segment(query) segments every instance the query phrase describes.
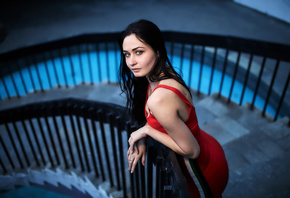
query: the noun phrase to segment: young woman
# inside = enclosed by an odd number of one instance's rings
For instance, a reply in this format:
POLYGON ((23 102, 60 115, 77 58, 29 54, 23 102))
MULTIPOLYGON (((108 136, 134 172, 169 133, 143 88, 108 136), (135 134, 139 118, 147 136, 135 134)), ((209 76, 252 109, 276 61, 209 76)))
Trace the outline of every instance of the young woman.
POLYGON ((138 161, 141 157, 142 164, 145 165, 145 152, 146 148, 145 141, 146 136, 149 136, 163 144, 177 153, 178 159, 192 196, 197 197, 205 196, 210 197, 221 197, 228 180, 228 165, 222 148, 218 142, 211 136, 199 128, 194 106, 193 105, 190 91, 180 76, 173 68, 168 58, 162 34, 157 26, 151 22, 146 20, 140 20, 129 25, 122 33, 120 40, 120 44, 122 56, 120 67, 120 84, 122 91, 126 93, 127 97, 127 107, 132 110, 133 119, 139 123, 142 127, 132 133, 128 141, 130 145, 128 151, 127 156, 129 163, 129 170, 133 172, 138 161))

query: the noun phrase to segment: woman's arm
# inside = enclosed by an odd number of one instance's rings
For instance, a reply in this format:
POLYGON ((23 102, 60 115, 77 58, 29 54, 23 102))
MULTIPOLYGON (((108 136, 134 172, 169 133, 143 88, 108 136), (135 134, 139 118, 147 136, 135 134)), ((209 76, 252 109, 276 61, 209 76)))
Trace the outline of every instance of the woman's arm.
POLYGON ((200 150, 199 146, 197 141, 189 129, 179 115, 182 109, 180 104, 184 102, 176 95, 176 94, 168 90, 160 89, 160 92, 158 89, 158 96, 157 93, 157 89, 151 96, 147 103, 148 106, 151 112, 158 121, 163 127, 167 131, 168 135, 159 131, 158 131, 147 124, 143 127, 132 133, 129 140, 130 146, 129 150, 132 152, 134 143, 140 139, 148 135, 166 146, 171 149, 175 152, 181 155, 185 156, 189 158, 197 158, 199 154, 200 150))

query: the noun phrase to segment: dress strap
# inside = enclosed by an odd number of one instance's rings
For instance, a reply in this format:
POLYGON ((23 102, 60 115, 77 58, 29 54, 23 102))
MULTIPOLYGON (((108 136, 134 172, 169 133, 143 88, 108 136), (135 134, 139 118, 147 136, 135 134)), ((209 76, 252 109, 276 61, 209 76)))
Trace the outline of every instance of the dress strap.
POLYGON ((163 88, 168 89, 172 91, 177 94, 180 98, 190 106, 192 106, 192 105, 188 100, 177 88, 170 86, 162 84, 161 84, 156 87, 155 88, 152 93, 158 88, 163 88))

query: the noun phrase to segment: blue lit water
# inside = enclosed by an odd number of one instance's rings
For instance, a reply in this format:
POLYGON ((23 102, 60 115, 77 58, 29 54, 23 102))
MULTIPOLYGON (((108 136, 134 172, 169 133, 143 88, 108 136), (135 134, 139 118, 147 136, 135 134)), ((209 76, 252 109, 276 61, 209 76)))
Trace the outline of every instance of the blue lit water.
MULTIPOLYGON (((10 96, 16 96, 17 92, 21 95, 25 95, 26 91, 31 92, 35 89, 40 91, 41 87, 46 90, 58 85, 64 86, 65 85, 73 86, 82 82, 89 83, 98 83, 105 80, 109 80, 111 82, 118 82, 117 72, 118 70, 119 59, 116 55, 116 51, 111 51, 105 52, 106 51, 83 53, 79 55, 73 55, 46 61, 47 62, 41 62, 36 65, 32 65, 17 72, 15 72, 10 76, 6 76, 0 83, 0 91, 1 99, 10 96), (4 88, 3 80, 5 81, 6 89, 4 88), (12 79, 13 78, 16 85, 16 89, 12 79), (22 78, 25 84, 25 88, 22 82, 22 78)), ((200 62, 194 61, 190 66, 190 60, 185 58, 184 58, 182 68, 177 68, 177 70, 181 70, 182 76, 186 83, 190 82, 189 86, 194 89, 198 90, 199 75, 201 67, 200 62), (190 67, 192 67, 192 79, 189 79, 189 75, 190 67)), ((207 94, 210 86, 210 77, 213 69, 209 66, 204 64, 203 66, 200 89, 201 92, 207 94)), ((243 86, 243 84, 235 79, 231 100, 239 104, 240 102, 243 86)), ((222 78, 222 72, 218 70, 214 70, 213 75, 213 81, 210 92, 211 94, 219 91, 222 78)), ((231 76, 225 74, 221 94, 225 96, 229 96, 231 85, 233 80, 231 76)), ((254 94, 253 90, 246 87, 242 103, 252 102, 254 94)), ((262 110, 266 101, 263 98, 257 95, 254 105, 262 110)), ((172 60, 173 65, 180 65, 180 57, 173 55, 172 60)), ((275 111, 269 104, 265 111, 272 115, 275 115, 275 111)))

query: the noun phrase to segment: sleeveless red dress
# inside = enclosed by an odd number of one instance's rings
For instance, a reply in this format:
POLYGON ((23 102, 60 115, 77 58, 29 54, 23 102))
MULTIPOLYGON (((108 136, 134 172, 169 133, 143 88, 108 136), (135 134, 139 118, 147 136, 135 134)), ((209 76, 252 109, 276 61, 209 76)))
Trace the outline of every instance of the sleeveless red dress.
MULTIPOLYGON (((222 197, 222 194, 227 184, 229 175, 228 165, 225 156, 224 152, 221 146, 216 139, 199 128, 198 122, 194 106, 190 103, 184 95, 177 89, 173 87, 165 85, 159 85, 153 90, 153 92, 158 88, 163 88, 168 89, 172 91, 178 95, 188 106, 189 112, 189 116, 185 123, 191 131, 198 143, 200 147, 200 154, 198 158, 194 160, 190 159, 177 155, 178 160, 185 178, 192 197, 196 198, 201 197, 222 197)), ((165 130, 157 120, 151 113, 147 114, 146 109, 146 103, 145 105, 145 114, 148 124, 152 127, 159 131, 168 134, 165 130)), ((147 102, 149 88, 147 91, 146 102, 147 102)))

